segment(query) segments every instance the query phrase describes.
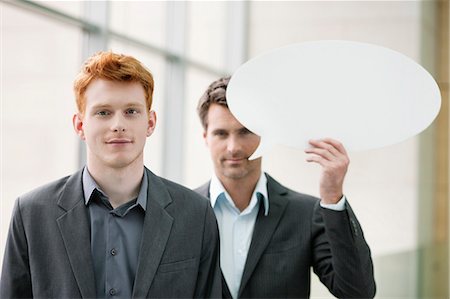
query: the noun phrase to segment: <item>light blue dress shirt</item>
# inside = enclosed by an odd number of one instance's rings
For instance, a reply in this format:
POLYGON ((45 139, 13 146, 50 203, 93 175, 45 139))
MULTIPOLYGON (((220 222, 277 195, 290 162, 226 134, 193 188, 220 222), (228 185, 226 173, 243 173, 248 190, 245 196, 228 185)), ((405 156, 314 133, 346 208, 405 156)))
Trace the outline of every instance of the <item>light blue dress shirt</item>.
POLYGON ((267 191, 267 178, 262 172, 260 178, 252 195, 249 205, 241 212, 235 205, 233 201, 217 177, 213 175, 210 186, 210 193, 211 203, 215 213, 218 223, 220 238, 220 261, 223 274, 233 298, 237 298, 238 293, 244 268, 253 233, 254 227, 260 204, 258 197, 262 199, 266 216, 269 211, 269 205, 267 191))
MULTIPOLYGON (((251 198, 249 205, 241 212, 235 205, 232 199, 225 189, 220 181, 214 173, 212 177, 210 185, 210 194, 211 204, 214 210, 218 223, 220 238, 220 261, 222 272, 229 288, 231 294, 233 298, 237 298, 245 265, 247 256, 251 242, 254 228, 260 205, 262 200, 264 207, 264 215, 268 217, 269 211, 269 204, 267 186, 267 179, 263 171, 261 174, 251 198)), ((322 207, 339 211, 345 209, 345 196, 343 196, 340 201, 336 204, 327 205, 321 204, 322 207)))

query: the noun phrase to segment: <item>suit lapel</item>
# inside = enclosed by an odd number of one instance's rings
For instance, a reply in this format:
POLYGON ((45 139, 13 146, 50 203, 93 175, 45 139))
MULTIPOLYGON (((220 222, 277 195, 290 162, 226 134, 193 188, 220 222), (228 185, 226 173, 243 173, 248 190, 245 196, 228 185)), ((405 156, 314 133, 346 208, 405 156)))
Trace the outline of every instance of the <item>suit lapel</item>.
POLYGON ((161 179, 146 169, 148 177, 148 187, 147 206, 143 230, 137 270, 133 290, 132 298, 142 298, 147 296, 164 252, 172 228, 173 218, 163 209, 172 202, 171 198, 167 189, 161 179))
POLYGON ((260 204, 260 207, 256 221, 251 243, 246 261, 239 291, 239 297, 240 297, 254 270, 258 262, 272 237, 273 234, 283 214, 288 202, 283 196, 287 193, 286 189, 268 175, 266 173, 267 179, 267 184, 269 200, 269 214, 265 217, 263 204, 260 204))
POLYGON ((84 198, 82 186, 82 171, 80 171, 69 178, 58 201, 58 205, 66 212, 56 220, 58 225, 71 266, 82 297, 85 298, 93 298, 96 296, 94 272, 91 252, 90 247, 90 226, 88 218, 87 209, 84 203, 84 198))
MULTIPOLYGON (((258 262, 271 239, 274 232, 285 210, 288 200, 283 196, 287 194, 287 189, 281 185, 266 173, 267 179, 267 184, 269 200, 269 214, 264 217, 264 207, 261 203, 255 225, 251 243, 247 257, 242 278, 238 297, 240 297, 254 270, 258 262)), ((209 198, 210 197, 209 190, 210 182, 208 182, 195 190, 198 193, 209 198)), ((225 298, 231 298, 231 295, 224 279, 223 278, 224 294, 225 298)))

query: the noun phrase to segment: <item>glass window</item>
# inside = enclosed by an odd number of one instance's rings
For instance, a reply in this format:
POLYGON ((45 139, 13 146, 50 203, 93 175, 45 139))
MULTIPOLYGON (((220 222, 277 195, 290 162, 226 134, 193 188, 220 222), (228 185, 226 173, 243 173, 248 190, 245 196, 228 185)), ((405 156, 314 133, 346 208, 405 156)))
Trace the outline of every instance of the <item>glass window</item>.
POLYGON ((83 8, 83 1, 34 1, 41 5, 48 7, 52 9, 57 10, 69 15, 76 17, 80 17, 82 16, 83 8))
POLYGON ((163 1, 150 1, 146 2, 142 1, 110 1, 110 25, 112 30, 130 37, 135 38, 159 47, 163 47, 165 45, 166 23, 166 3, 163 1))
POLYGON ((191 67, 186 70, 186 96, 185 119, 184 144, 184 166, 183 183, 187 186, 193 188, 198 187, 205 182, 210 179, 213 170, 209 152, 203 139, 203 128, 198 117, 196 108, 198 101, 207 88, 214 80, 218 79, 218 76, 212 75, 191 67))
POLYGON ((224 67, 224 58, 226 46, 225 42, 226 38, 226 23, 227 1, 215 1, 211 2, 199 1, 190 1, 188 5, 188 42, 187 54, 189 58, 208 65, 219 70, 224 67))
POLYGON ((2 39, 1 116, 2 157, 1 162, 2 181, 1 196, 0 248, 4 248, 4 243, 14 200, 20 195, 38 186, 74 172, 77 168, 78 138, 72 127, 72 116, 76 108, 73 92, 73 81, 80 67, 81 31, 36 14, 7 5, 2 6, 2 39))

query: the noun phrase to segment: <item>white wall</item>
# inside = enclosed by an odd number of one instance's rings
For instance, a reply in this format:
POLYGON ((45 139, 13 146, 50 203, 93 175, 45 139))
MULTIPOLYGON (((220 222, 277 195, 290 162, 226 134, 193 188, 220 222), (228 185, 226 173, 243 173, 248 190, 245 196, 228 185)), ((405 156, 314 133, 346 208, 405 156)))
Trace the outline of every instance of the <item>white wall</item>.
MULTIPOLYGON (((416 137, 396 145, 377 150, 350 153, 351 162, 345 185, 345 192, 363 227, 366 238, 371 247, 375 263, 376 276, 378 283, 378 298, 397 296, 410 297, 416 296, 417 273, 418 225, 419 160, 418 156, 419 138, 416 137), (398 274, 403 274, 402 279, 396 278, 398 274), (397 283, 391 283, 395 277, 397 283)), ((292 43, 322 39, 345 39, 378 44, 398 51, 421 63, 422 7, 420 2, 406 1, 343 1, 270 2, 256 1, 250 3, 249 38, 249 59, 268 50, 292 43)), ((305 163, 306 154, 292 149, 279 147, 263 158, 263 168, 287 186, 302 192, 318 195, 319 166, 305 163)), ((193 188, 208 179, 212 166, 201 137, 201 128, 195 116, 191 116, 187 130, 190 151, 186 161, 185 183, 193 188)), ((313 279, 312 297, 326 297, 330 295, 317 279, 313 279)), ((210 82, 205 82, 201 92, 189 93, 187 99, 192 107, 189 113, 193 113, 197 101, 203 91, 210 82)), ((207 41, 203 41, 204 47, 208 47, 207 41)))

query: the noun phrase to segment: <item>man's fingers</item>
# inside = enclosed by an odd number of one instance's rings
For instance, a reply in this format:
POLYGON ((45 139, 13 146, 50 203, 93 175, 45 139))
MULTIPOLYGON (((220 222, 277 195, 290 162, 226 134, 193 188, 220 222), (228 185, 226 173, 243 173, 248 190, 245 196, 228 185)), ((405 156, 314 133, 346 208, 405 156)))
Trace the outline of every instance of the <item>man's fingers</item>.
POLYGON ((326 139, 314 140, 310 140, 309 143, 315 148, 319 148, 324 149, 328 151, 337 158, 339 159, 343 159, 347 161, 349 161, 349 159, 346 151, 344 147, 339 141, 329 138, 324 138, 326 139))
POLYGON ((323 140, 310 140, 309 142, 313 147, 314 148, 318 148, 326 150, 333 154, 335 156, 339 156, 340 154, 338 150, 331 144, 326 142, 323 140))
POLYGON ((324 167, 328 166, 329 162, 328 160, 320 156, 313 154, 309 156, 306 159, 307 162, 314 162, 319 164, 324 167))
POLYGON ((324 142, 330 144, 342 154, 347 155, 346 149, 345 148, 342 143, 334 139, 330 138, 325 138, 321 140, 324 142))
POLYGON ((312 159, 308 162, 316 162, 325 167, 326 166, 331 169, 336 169, 347 168, 349 163, 350 162, 344 147, 340 142, 330 138, 326 138, 319 140, 311 140, 310 143, 313 147, 305 150, 305 153, 310 154, 314 156, 320 157, 328 162, 328 164, 316 158, 312 159))
POLYGON ((305 150, 305 153, 310 154, 314 154, 324 158, 325 159, 329 161, 331 161, 335 159, 335 157, 329 150, 320 148, 310 148, 305 150))

